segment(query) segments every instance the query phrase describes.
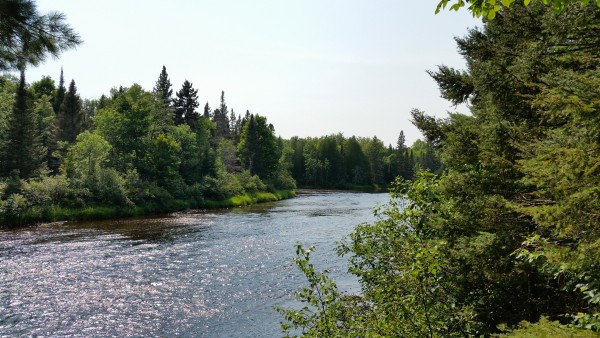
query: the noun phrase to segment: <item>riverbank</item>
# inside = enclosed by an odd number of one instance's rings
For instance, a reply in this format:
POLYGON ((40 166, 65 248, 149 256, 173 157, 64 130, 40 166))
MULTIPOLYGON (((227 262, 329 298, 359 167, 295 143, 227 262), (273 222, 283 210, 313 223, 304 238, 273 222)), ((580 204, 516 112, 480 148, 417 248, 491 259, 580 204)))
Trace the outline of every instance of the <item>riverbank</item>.
POLYGON ((338 185, 331 187, 308 186, 304 185, 299 187, 296 192, 305 191, 318 191, 341 192, 353 192, 376 193, 380 193, 388 191, 389 186, 371 185, 361 185, 346 184, 342 185, 338 185))
POLYGON ((128 207, 106 206, 89 206, 81 208, 67 208, 56 205, 42 206, 32 206, 20 212, 10 215, 0 214, 0 227, 15 227, 40 223, 63 221, 85 221, 114 219, 162 214, 193 209, 216 209, 236 207, 260 203, 277 201, 292 198, 296 196, 295 190, 277 190, 273 192, 258 192, 250 194, 237 195, 223 200, 173 200, 168 203, 149 202, 144 205, 128 207))

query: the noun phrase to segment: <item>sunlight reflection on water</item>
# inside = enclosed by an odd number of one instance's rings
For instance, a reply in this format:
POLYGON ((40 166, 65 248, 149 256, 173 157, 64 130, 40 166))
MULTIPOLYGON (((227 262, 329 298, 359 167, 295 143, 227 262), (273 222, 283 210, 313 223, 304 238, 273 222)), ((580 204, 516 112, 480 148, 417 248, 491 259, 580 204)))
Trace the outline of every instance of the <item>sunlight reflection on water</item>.
POLYGON ((287 306, 293 303, 292 292, 303 286, 304 280, 292 263, 295 241, 317 246, 316 265, 321 268, 329 268, 343 287, 356 288, 356 282, 344 273, 346 264, 332 252, 336 242, 351 231, 354 225, 372 220, 371 211, 374 206, 387 200, 386 194, 327 193, 302 195, 292 200, 219 212, 191 212, 156 218, 109 221, 53 224, 15 230, 0 230, 0 336, 175 336, 226 337, 265 337, 280 336, 280 317, 273 309, 274 305, 287 306))

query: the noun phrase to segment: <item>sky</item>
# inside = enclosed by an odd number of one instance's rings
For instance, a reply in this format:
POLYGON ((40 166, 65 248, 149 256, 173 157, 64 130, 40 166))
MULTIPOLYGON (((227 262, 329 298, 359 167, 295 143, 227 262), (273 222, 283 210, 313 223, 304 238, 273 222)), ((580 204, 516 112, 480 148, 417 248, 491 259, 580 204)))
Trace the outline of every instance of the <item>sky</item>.
POLYGON ((67 21, 84 39, 83 45, 26 72, 28 83, 38 80, 45 74, 57 80, 62 66, 66 83, 74 79, 81 97, 90 99, 98 98, 115 87, 137 84, 151 91, 164 64, 176 93, 187 78, 197 90, 201 107, 207 102, 214 108, 218 107, 221 90, 225 91, 226 104, 238 114, 248 111, 264 116, 274 125, 276 134, 286 139, 293 136, 312 137, 341 133, 346 136, 376 137, 394 146, 402 129, 409 145, 422 136, 410 122, 410 110, 416 108, 438 117, 445 117, 448 111, 468 112, 466 107, 455 107, 441 98, 436 84, 426 72, 442 64, 464 69, 464 61, 457 52, 454 37, 466 35, 468 29, 481 24, 466 11, 434 13, 437 1, 365 0, 175 0, 114 0, 92 1, 70 0, 37 0, 39 12, 58 11, 67 15, 67 21))

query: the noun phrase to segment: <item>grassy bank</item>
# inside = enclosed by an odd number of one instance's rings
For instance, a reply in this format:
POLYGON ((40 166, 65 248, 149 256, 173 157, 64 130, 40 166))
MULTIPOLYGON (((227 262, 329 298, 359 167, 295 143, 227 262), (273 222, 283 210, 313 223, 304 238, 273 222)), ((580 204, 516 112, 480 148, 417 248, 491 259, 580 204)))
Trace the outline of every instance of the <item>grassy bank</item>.
POLYGON ((62 221, 73 221, 96 220, 113 219, 147 215, 159 214, 192 209, 211 209, 235 207, 259 203, 275 201, 292 198, 297 194, 292 190, 278 190, 272 193, 270 192, 261 192, 236 196, 223 200, 205 200, 201 202, 182 200, 173 200, 168 203, 159 203, 153 202, 139 206, 127 207, 105 206, 89 206, 81 208, 67 208, 54 205, 41 207, 39 206, 33 206, 20 212, 9 215, 4 214, 0 214, 0 227, 12 227, 38 223, 62 221))
POLYGON ((291 198, 295 196, 295 191, 289 190, 278 190, 274 193, 268 192, 260 192, 252 194, 247 194, 235 196, 227 199, 218 201, 210 200, 205 200, 205 207, 213 209, 216 208, 222 208, 235 207, 254 204, 259 203, 276 201, 291 198))

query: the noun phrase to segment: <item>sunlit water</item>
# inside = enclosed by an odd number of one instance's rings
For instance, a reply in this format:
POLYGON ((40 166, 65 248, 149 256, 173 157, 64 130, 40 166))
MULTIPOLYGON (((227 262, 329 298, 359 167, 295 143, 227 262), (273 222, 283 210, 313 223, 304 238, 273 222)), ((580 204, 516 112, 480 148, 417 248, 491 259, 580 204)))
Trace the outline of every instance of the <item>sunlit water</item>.
POLYGON ((281 336, 279 325, 282 318, 272 307, 294 305, 293 292, 306 284, 292 261, 295 253, 294 242, 316 246, 315 261, 319 269, 329 268, 343 289, 356 288, 356 281, 345 273, 346 263, 334 253, 335 243, 350 232, 356 224, 373 220, 372 209, 387 200, 387 194, 331 193, 310 193, 285 201, 218 212, 201 212, 178 214, 166 217, 98 222, 52 224, 14 230, 0 230, 0 336, 96 336, 273 337, 281 336))

